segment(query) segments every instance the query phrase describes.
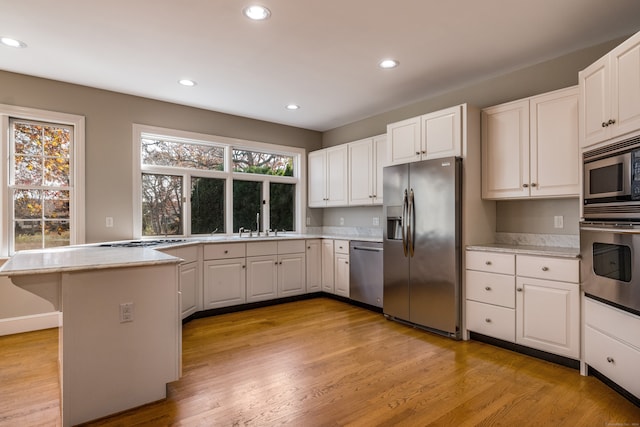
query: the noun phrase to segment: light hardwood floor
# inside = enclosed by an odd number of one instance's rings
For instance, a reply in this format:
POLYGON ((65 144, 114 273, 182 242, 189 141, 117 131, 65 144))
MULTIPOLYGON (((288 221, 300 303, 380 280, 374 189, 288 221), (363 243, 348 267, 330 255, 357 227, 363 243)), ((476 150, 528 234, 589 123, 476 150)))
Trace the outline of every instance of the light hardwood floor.
MULTIPOLYGON (((386 320, 382 315, 330 299, 314 299, 191 321, 183 327, 183 378, 168 387, 168 399, 91 423, 97 426, 217 426, 236 425, 267 426, 282 424, 297 426, 356 426, 499 425, 588 426, 639 425, 640 409, 593 377, 583 377, 575 370, 478 342, 459 342, 386 320)), ((50 426, 59 424, 59 397, 57 375, 57 329, 0 338, 0 426, 50 426)))

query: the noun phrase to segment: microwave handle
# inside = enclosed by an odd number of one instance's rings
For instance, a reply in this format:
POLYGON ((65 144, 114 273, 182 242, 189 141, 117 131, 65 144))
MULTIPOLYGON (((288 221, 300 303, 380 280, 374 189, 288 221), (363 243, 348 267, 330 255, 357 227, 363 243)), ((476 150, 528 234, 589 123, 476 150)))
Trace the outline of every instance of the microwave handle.
POLYGON ((640 229, 633 228, 633 229, 628 228, 606 227, 583 226, 579 229, 582 231, 605 232, 617 234, 629 234, 633 235, 636 234, 640 234, 640 229))

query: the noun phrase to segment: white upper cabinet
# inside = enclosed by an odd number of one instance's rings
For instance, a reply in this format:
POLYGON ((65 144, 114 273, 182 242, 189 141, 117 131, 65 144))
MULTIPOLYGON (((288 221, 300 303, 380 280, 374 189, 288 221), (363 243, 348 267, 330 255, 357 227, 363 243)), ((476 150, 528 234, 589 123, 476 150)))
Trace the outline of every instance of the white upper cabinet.
POLYGON ((399 164, 428 159, 452 156, 461 156, 462 138, 462 105, 452 107, 387 125, 387 158, 390 164, 399 164))
POLYGON ((637 33, 609 53, 579 73, 580 99, 580 147, 586 147, 640 129, 640 33, 637 33))
POLYGON ((309 153, 308 171, 309 193, 309 207, 346 206, 348 201, 347 162, 348 157, 346 144, 340 145, 316 151, 309 153))
POLYGON ((383 192, 382 180, 383 168, 386 162, 386 135, 380 135, 375 137, 349 143, 348 148, 349 168, 348 166, 349 184, 349 205, 381 205, 383 201, 383 192))
POLYGON ((529 98, 487 108, 482 111, 482 196, 487 199, 503 199, 549 197, 575 197, 579 195, 578 97, 578 87, 572 87, 529 98))

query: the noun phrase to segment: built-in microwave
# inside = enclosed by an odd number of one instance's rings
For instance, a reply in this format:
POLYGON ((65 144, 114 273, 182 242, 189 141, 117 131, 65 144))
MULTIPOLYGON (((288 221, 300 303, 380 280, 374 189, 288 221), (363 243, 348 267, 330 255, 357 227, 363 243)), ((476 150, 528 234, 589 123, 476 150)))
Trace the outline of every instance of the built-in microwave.
POLYGON ((605 146, 601 148, 589 151, 583 152, 583 204, 583 215, 585 219, 620 220, 640 220, 640 135, 636 137, 605 146))

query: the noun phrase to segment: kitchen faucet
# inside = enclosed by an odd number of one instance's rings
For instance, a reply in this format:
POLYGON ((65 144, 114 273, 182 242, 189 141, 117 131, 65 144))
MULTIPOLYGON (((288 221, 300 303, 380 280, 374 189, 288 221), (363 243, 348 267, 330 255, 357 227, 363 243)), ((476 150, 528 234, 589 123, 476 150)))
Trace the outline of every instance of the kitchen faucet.
POLYGON ((256 222, 257 228, 256 230, 258 238, 260 235, 260 214, 259 211, 256 215, 256 222))

